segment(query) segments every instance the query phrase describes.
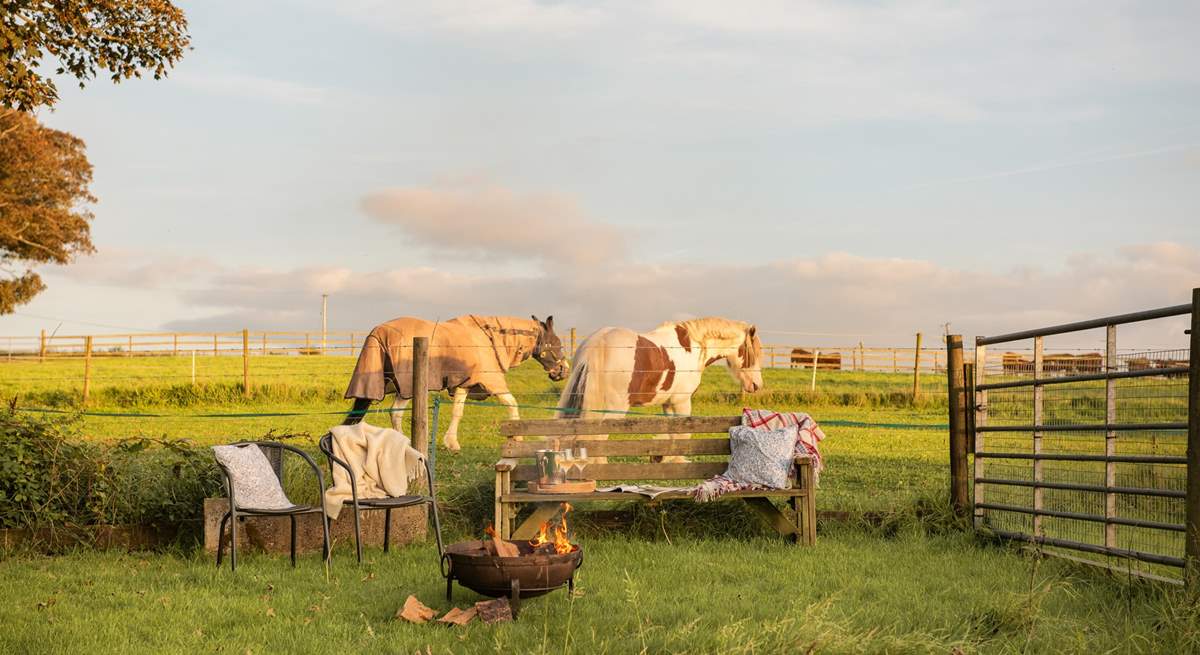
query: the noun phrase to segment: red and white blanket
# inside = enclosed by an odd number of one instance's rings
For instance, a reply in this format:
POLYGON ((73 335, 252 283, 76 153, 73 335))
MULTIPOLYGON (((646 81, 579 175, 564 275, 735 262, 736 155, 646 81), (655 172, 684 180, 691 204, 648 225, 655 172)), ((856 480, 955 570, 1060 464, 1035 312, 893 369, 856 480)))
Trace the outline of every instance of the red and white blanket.
MULTIPOLYGON (((811 457, 813 464, 814 482, 818 481, 820 473, 824 467, 818 444, 826 437, 814 419, 806 413, 790 412, 744 408, 742 414, 742 425, 758 430, 770 431, 793 426, 797 427, 797 438, 795 444, 795 455, 806 455, 811 457)), ((693 497, 698 503, 714 500, 729 492, 760 488, 759 485, 738 481, 721 474, 710 479, 694 488, 693 497)))

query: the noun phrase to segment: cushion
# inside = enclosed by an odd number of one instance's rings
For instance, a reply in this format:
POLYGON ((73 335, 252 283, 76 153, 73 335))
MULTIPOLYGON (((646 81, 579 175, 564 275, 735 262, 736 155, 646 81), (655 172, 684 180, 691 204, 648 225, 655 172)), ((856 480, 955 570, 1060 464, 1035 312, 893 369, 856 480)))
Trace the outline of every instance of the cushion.
POLYGON ((795 445, 798 435, 797 426, 789 426, 774 430, 755 429, 747 426, 734 426, 729 429, 731 454, 728 468, 724 475, 736 482, 760 485, 764 487, 780 489, 791 487, 790 475, 793 466, 795 445))
POLYGON ((244 446, 224 445, 213 447, 216 459, 228 470, 237 507, 242 508, 275 510, 289 508, 294 505, 287 497, 269 461, 259 447, 254 445, 244 446))

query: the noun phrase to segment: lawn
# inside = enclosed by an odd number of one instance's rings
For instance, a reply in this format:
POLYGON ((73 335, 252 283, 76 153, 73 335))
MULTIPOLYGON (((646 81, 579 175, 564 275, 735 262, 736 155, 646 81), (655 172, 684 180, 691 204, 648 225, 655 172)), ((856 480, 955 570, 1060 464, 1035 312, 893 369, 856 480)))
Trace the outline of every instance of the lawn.
MULTIPOLYGON (((883 512, 883 524, 824 522, 815 548, 798 548, 775 539, 738 503, 673 503, 631 511, 624 529, 580 519, 578 536, 587 553, 576 598, 561 592, 530 602, 517 625, 457 629, 402 624, 390 618, 410 592, 437 609, 449 609, 430 545, 415 545, 387 555, 373 551, 360 569, 343 543, 329 575, 312 556, 290 571, 285 558, 248 555, 235 577, 186 547, 157 555, 79 552, 52 557, 10 553, 0 565, 0 652, 413 652, 431 647, 432 652, 781 652, 939 652, 1198 652, 1197 613, 1176 591, 987 544, 953 526, 940 507, 948 486, 946 429, 895 426, 901 424, 936 426, 945 420, 944 383, 928 379, 926 399, 914 404, 905 395, 912 378, 901 375, 820 371, 814 394, 809 371, 767 370, 767 393, 743 397, 724 371, 708 370, 693 411, 707 415, 734 414, 744 405, 806 410, 826 426, 826 469, 818 495, 818 509, 883 512)), ((309 449, 348 406, 339 396, 353 360, 340 357, 252 357, 252 397, 242 398, 240 358, 220 357, 197 362, 197 385, 190 384, 191 358, 97 358, 89 411, 169 414, 167 418, 86 417, 79 437, 96 442, 141 435, 191 439, 201 445, 282 433, 309 449), (306 415, 247 418, 197 418, 191 414, 282 411, 306 415)), ((460 433, 462 453, 436 452, 439 486, 452 540, 474 534, 490 518, 492 469, 501 439, 494 433, 504 409, 469 406, 460 433)), ((80 388, 81 362, 51 359, 44 363, 0 363, 0 395, 25 407, 75 408, 80 388)), ((560 387, 530 364, 509 375, 525 417, 548 416, 560 387)), ((457 601, 476 599, 469 591, 457 590, 457 601)))

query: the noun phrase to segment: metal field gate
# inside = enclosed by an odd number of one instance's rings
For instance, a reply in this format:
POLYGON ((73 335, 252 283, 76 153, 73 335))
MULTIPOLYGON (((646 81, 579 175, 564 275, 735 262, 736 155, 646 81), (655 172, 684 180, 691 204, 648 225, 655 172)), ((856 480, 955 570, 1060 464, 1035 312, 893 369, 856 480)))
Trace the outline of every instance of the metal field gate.
POLYGON ((1200 414, 1200 364, 1197 360, 1200 302, 977 339, 973 381, 968 377, 968 438, 974 441, 974 525, 1004 538, 1036 544, 1047 552, 1107 566, 1134 575, 1178 580, 1194 576, 1200 551, 1200 414), (1127 348, 1127 344, 1158 340, 1154 349, 1127 348))

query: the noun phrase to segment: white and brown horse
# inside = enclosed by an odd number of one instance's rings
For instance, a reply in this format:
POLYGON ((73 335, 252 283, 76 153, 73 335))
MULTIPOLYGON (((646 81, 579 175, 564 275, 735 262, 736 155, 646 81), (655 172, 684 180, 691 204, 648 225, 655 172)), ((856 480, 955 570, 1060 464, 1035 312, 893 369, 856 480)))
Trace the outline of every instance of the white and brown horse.
MULTIPOLYGON (((632 407, 661 406, 666 414, 687 415, 691 413, 692 396, 700 384, 704 368, 723 360, 745 392, 751 393, 763 388, 761 369, 762 347, 754 325, 740 321, 712 317, 684 321, 663 323, 651 332, 640 334, 625 328, 605 327, 590 335, 582 342, 573 358, 573 371, 560 397, 557 416, 561 418, 613 418, 632 407)), ((687 438, 691 435, 676 435, 677 438, 687 438)))
POLYGON ((454 452, 460 449, 457 432, 467 397, 478 400, 493 396, 507 407, 510 419, 519 419, 517 403, 508 388, 505 375, 509 369, 533 357, 543 366, 552 381, 566 378, 568 366, 559 337, 554 333, 552 316, 543 321, 508 317, 467 315, 439 323, 408 317, 398 318, 376 326, 366 338, 344 397, 355 401, 345 423, 358 423, 373 401, 381 401, 389 392, 394 394, 391 422, 395 429, 401 430, 403 411, 412 397, 412 339, 419 336, 429 337, 429 391, 447 390, 452 394, 453 402, 450 422, 444 437, 445 446, 454 452))

